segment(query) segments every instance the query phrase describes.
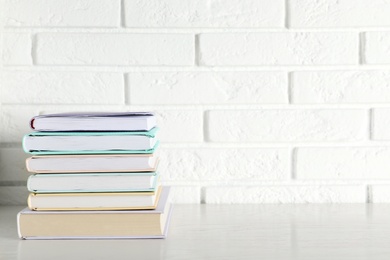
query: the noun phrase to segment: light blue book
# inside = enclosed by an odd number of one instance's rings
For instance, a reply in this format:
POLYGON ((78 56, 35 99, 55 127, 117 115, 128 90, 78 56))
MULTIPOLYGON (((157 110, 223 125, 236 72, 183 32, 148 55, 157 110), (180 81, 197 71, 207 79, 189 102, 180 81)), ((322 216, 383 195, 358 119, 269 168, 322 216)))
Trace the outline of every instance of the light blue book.
POLYGON ((23 148, 25 152, 35 155, 66 154, 149 154, 154 152, 159 143, 157 136, 158 128, 156 127, 149 131, 139 132, 33 132, 24 136, 23 141, 23 148))
POLYGON ((155 192, 159 182, 159 174, 156 172, 133 172, 129 173, 111 172, 109 173, 69 173, 63 174, 59 173, 49 174, 36 174, 32 175, 28 178, 27 185, 28 190, 33 193, 75 193, 108 192, 155 192))

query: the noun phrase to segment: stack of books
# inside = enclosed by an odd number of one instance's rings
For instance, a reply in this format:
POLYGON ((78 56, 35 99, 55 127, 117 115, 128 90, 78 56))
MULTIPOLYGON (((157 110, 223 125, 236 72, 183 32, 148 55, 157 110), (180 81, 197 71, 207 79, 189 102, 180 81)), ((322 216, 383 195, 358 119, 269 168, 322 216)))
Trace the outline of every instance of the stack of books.
POLYGON ((135 238, 164 238, 167 232, 171 210, 168 200, 170 188, 160 185, 157 169, 159 159, 156 151, 159 143, 157 136, 158 130, 155 115, 147 112, 129 112, 125 113, 73 113, 36 116, 30 122, 31 128, 36 131, 27 135, 23 138, 23 150, 33 155, 26 160, 26 169, 33 174, 28 178, 27 187, 30 193, 28 200, 28 207, 18 213, 18 229, 20 238, 28 239, 135 238))

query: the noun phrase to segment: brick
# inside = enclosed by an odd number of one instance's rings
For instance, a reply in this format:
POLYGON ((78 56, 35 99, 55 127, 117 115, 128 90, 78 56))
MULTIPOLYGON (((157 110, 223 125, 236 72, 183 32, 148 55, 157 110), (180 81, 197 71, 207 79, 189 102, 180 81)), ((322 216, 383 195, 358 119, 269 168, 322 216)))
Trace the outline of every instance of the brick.
POLYGON ((367 32, 365 34, 364 59, 365 63, 370 64, 386 64, 390 63, 390 48, 388 47, 390 44, 390 32, 367 32))
POLYGON ((298 148, 295 155, 296 159, 295 174, 297 179, 313 179, 317 180, 322 179, 358 179, 372 180, 377 179, 389 179, 388 163, 390 159, 390 147, 327 147, 325 148, 298 148))
POLYGON ((386 103, 390 102, 390 71, 317 71, 313 72, 309 71, 307 72, 294 72, 292 78, 292 99, 293 103, 348 103, 386 103))
POLYGON ((0 184, 0 205, 27 205, 27 200, 29 192, 28 191, 26 187, 27 186, 1 186, 0 184))
POLYGON ((255 104, 288 103, 287 78, 286 73, 278 72, 231 72, 151 72, 129 73, 129 99, 131 104, 203 104, 255 104))
POLYGON ((40 65, 120 65, 127 66, 158 65, 162 66, 187 65, 194 65, 194 36, 189 34, 127 34, 105 33, 42 33, 37 35, 36 62, 40 65))
POLYGON ((155 111, 157 118, 158 126, 160 127, 159 138, 162 143, 169 142, 175 143, 192 142, 202 142, 204 138, 203 137, 203 115, 202 111, 194 110, 160 110, 155 111))
POLYGON ((390 140, 390 130, 389 132, 390 126, 390 109, 388 108, 377 108, 372 110, 372 139, 377 140, 390 140))
POLYGON ((206 126, 207 126, 208 140, 212 142, 290 142, 305 141, 309 142, 320 141, 355 141, 367 139, 368 133, 368 114, 366 110, 352 109, 344 109, 340 110, 332 109, 266 109, 262 110, 213 110, 208 112, 207 116, 208 120, 206 126))
POLYGON ((241 28, 252 28, 275 27, 280 28, 284 26, 284 1, 280 0, 271 1, 263 0, 228 0, 222 1, 213 0, 209 1, 193 0, 183 0, 179 1, 171 0, 151 0, 147 1, 125 0, 124 4, 125 8, 125 23, 127 27, 172 27, 176 28, 201 27, 218 27, 241 28))
POLYGON ((183 149, 175 148, 165 148, 160 150, 160 159, 159 170, 164 173, 164 179, 171 181, 219 180, 221 181, 234 180, 282 180, 288 178, 290 161, 288 149, 278 148, 266 148, 262 149, 258 148, 209 148, 187 148, 183 149))
POLYGON ((2 59, 3 65, 32 65, 32 55, 31 57, 32 44, 31 35, 27 33, 3 33, 2 50, 2 59))
POLYGON ((5 143, 21 143, 24 135, 32 131, 29 124, 30 119, 34 116, 38 114, 38 110, 32 106, 12 105, 2 105, 1 109, 0 118, 1 125, 0 126, 0 142, 5 143))
POLYGON ((341 186, 331 185, 304 185, 300 186, 296 185, 280 185, 278 186, 247 186, 225 187, 207 187, 205 194, 205 202, 212 204, 236 204, 269 203, 364 203, 366 199, 365 187, 356 185, 345 185, 341 186))
POLYGON ((390 201, 390 185, 386 184, 374 184, 376 185, 371 185, 371 199, 373 203, 389 203, 390 201))
POLYGON ((390 26, 390 19, 389 15, 390 9, 390 2, 379 0, 340 0, 336 1, 322 0, 317 1, 307 0, 290 0, 289 2, 290 25, 293 29, 294 27, 305 28, 329 28, 352 27, 382 27, 390 26))
POLYGON ((4 23, 6 27, 116 27, 120 25, 120 0, 19 0, 17 1, 9 0, 4 1, 4 23))
POLYGON ((119 104, 124 104, 124 82, 123 75, 119 73, 99 73, 77 72, 15 72, 5 72, 1 75, 3 80, 0 88, 2 92, 0 99, 1 103, 23 104, 27 103, 32 104, 119 104))
MULTIPOLYGON (((0 148, 0 182, 14 182, 27 181, 29 174, 26 169, 25 165, 25 161, 30 155, 25 153, 22 148, 22 144, 18 147, 0 148)), ((18 141, 21 142, 21 140, 18 141)))
POLYGON ((345 65, 358 64, 358 44, 359 42, 357 33, 331 32, 302 32, 298 33, 292 32, 265 32, 263 33, 217 33, 201 34, 199 37, 200 46, 199 48, 200 64, 208 66, 231 66, 240 65, 244 66, 269 65, 345 65))
POLYGON ((192 186, 183 186, 169 185, 171 186, 170 199, 171 203, 178 204, 200 204, 200 196, 201 198, 200 191, 200 187, 192 186))

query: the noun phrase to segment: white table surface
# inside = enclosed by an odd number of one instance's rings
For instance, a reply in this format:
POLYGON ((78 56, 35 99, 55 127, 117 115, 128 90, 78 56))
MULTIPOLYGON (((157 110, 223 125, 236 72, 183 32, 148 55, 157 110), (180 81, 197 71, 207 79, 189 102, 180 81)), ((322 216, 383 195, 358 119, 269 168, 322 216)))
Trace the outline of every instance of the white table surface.
POLYGON ((321 204, 275 205, 175 205, 167 240, 50 240, 46 241, 28 240, 18 240, 16 226, 16 214, 22 207, 12 206, 0 207, 0 259, 94 259, 248 259, 309 259, 313 260, 324 259, 390 259, 390 204, 321 204))

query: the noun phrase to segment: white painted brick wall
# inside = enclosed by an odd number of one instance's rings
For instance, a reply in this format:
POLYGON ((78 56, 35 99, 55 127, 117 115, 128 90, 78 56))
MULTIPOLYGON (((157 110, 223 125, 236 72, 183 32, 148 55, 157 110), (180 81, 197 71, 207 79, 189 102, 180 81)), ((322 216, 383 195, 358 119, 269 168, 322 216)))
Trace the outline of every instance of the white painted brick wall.
POLYGON ((227 148, 223 149, 219 148, 210 149, 200 148, 173 148, 169 149, 161 149, 160 155, 161 159, 159 167, 164 174, 161 179, 167 180, 188 181, 202 181, 206 180, 215 181, 233 181, 242 180, 250 182, 254 180, 284 180, 289 178, 290 158, 288 149, 284 148, 227 148))
POLYGON ((335 180, 344 179, 363 179, 374 180, 389 179, 390 177, 389 168, 390 148, 385 146, 375 147, 337 147, 315 148, 297 148, 295 156, 296 167, 295 172, 297 179, 331 179, 335 180))
POLYGON ((375 203, 390 203, 390 185, 380 184, 376 184, 378 185, 372 185, 371 187, 371 191, 372 201, 375 203))
POLYGON ((323 103, 332 104, 363 103, 383 103, 390 102, 390 71, 376 71, 317 71, 293 72, 291 81, 292 87, 292 102, 298 104, 319 104, 323 103))
POLYGON ((128 27, 139 27, 143 28, 154 27, 158 27, 162 28, 167 27, 200 27, 204 28, 213 27, 234 28, 241 27, 245 28, 249 27, 254 28, 262 27, 267 28, 282 28, 284 25, 284 0, 275 0, 271 1, 265 0, 231 0, 227 1, 211 0, 207 1, 201 0, 167 0, 163 1, 159 0, 140 1, 130 0, 124 0, 125 12, 125 25, 128 27))
POLYGON ((257 186, 216 187, 208 187, 205 194, 205 203, 226 203, 230 204, 253 203, 364 203, 366 198, 365 193, 365 187, 356 185, 344 186, 335 185, 331 186, 327 185, 304 185, 306 186, 290 185, 286 186, 281 185, 277 186, 257 186))
POLYGON ((207 124, 208 139, 213 142, 241 142, 245 143, 260 142, 303 142, 340 141, 346 142, 363 140, 367 139, 368 133, 368 115, 367 111, 360 109, 350 110, 352 109, 330 109, 326 110, 322 109, 263 109, 261 110, 217 110, 209 111, 208 116, 209 123, 207 124))
POLYGON ((375 140, 390 140, 390 130, 389 132, 390 126, 390 109, 388 108, 376 108, 378 109, 373 109, 372 114, 372 138, 375 140))
POLYGON ((189 66, 194 64, 194 36, 190 34, 164 34, 144 33, 140 34, 96 33, 43 33, 37 35, 36 52, 36 63, 40 65, 108 65, 114 66, 119 65, 139 66, 146 65, 152 65, 171 66, 178 65, 189 66))
POLYGON ((2 65, 6 66, 7 65, 31 65, 32 63, 31 51, 32 47, 32 42, 31 35, 27 33, 4 33, 2 36, 2 65))
POLYGON ((365 54, 364 59, 367 64, 388 64, 390 61, 390 50, 389 46, 390 42, 390 32, 366 32, 365 35, 365 45, 364 43, 365 54))
POLYGON ((27 156, 21 149, 22 136, 31 131, 28 124, 30 118, 36 114, 75 111, 154 111, 158 114, 162 182, 173 187, 172 200, 176 203, 293 203, 390 202, 390 69, 390 2, 379 0, 224 0, 149 0, 2 0, 0 69, 0 204, 26 204, 27 191, 25 186, 28 175, 23 164, 27 156))
POLYGON ((14 146, 15 147, 1 148, 0 151, 0 171, 1 173, 0 178, 0 182, 4 182, 8 183, 26 181, 28 177, 27 171, 24 163, 20 163, 25 161, 29 156, 29 155, 23 152, 20 147, 14 146))
POLYGON ((289 32, 263 32, 261 33, 219 33, 201 34, 199 38, 200 60, 200 64, 208 66, 238 66, 283 65, 347 65, 358 64, 358 36, 356 33, 344 32, 301 32, 297 33, 289 32))
POLYGON ((4 0, 4 23, 6 27, 118 27, 120 24, 120 0, 39 0, 4 0))
MULTIPOLYGON (((159 136, 163 143, 199 143, 203 142, 203 112, 200 110, 167 110, 151 108, 150 110, 154 110, 158 111, 157 118, 160 129, 159 136)), ((142 111, 142 108, 137 109, 142 111)))
POLYGON ((72 104, 76 105, 85 104, 124 104, 124 78, 122 74, 118 73, 102 73, 80 72, 34 72, 15 71, 11 72, 3 72, 0 76, 2 82, 1 87, 2 96, 0 98, 1 104, 72 104))
POLYGON ((128 82, 130 103, 135 104, 161 104, 166 105, 205 104, 273 104, 285 104, 288 102, 287 83, 287 74, 279 72, 225 72, 170 72, 156 73, 150 72, 134 73, 130 73, 128 82))
POLYGON ((28 123, 31 118, 39 113, 39 109, 37 109, 31 106, 21 105, 1 105, 0 130, 0 141, 3 143, 20 143, 24 135, 32 131, 28 123))
POLYGON ((291 20, 291 26, 299 28, 331 28, 354 27, 377 27, 390 26, 390 19, 389 15, 390 11, 390 6, 387 1, 379 0, 319 0, 315 1, 311 0, 289 0, 291 20))

